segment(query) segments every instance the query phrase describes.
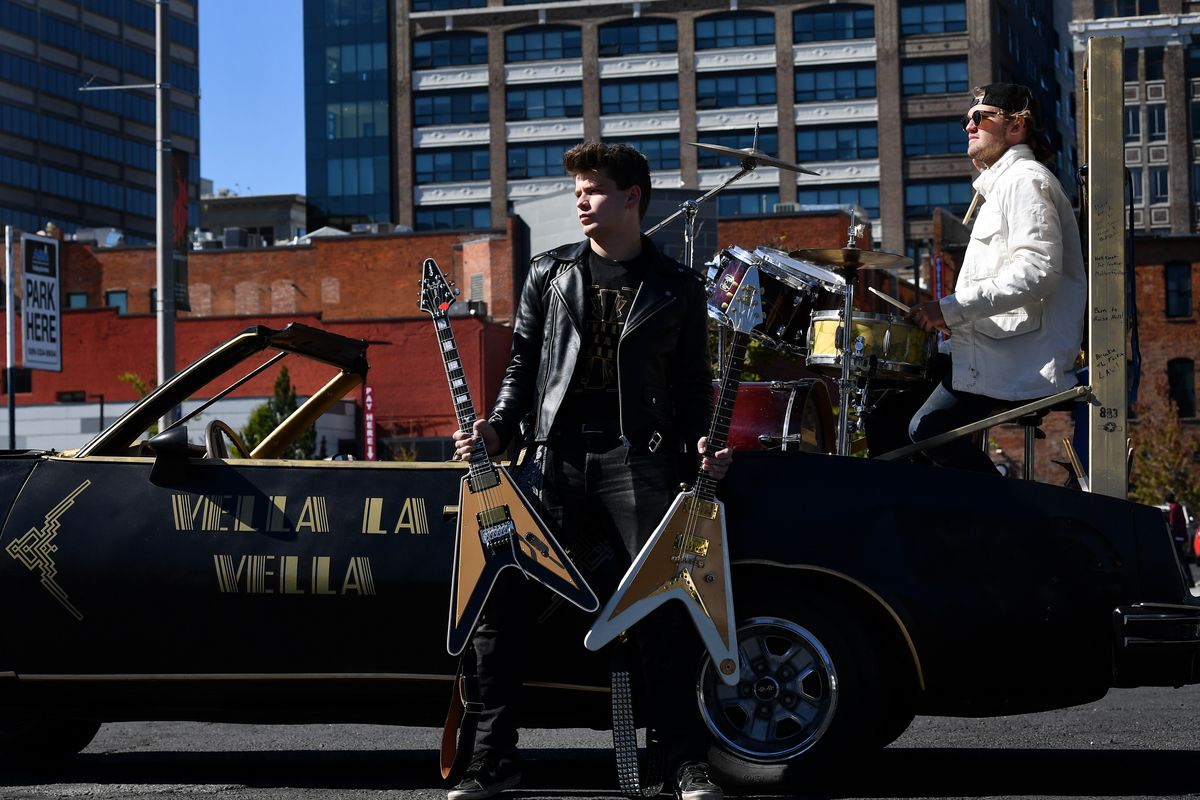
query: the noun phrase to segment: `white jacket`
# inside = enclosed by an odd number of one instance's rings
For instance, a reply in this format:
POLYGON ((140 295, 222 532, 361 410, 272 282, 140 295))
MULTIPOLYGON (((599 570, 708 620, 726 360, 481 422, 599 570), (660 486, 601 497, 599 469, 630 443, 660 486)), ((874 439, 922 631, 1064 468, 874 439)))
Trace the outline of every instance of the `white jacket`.
POLYGON ((1086 276, 1077 223, 1071 205, 1054 175, 1034 157, 1029 146, 1011 146, 991 168, 983 171, 973 184, 986 201, 979 210, 953 293, 939 301, 950 335, 954 389, 1004 400, 1026 400, 1045 396, 1076 386, 1074 366, 1082 339, 1087 297, 1086 276))

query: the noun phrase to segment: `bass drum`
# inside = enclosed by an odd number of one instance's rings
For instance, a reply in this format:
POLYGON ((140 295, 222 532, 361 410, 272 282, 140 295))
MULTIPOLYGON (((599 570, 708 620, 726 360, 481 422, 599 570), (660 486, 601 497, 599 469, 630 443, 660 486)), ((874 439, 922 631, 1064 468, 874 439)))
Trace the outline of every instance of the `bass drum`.
POLYGON ((727 442, 737 450, 780 450, 788 452, 833 453, 836 430, 829 389, 822 378, 810 378, 790 381, 742 382, 737 393, 727 442))

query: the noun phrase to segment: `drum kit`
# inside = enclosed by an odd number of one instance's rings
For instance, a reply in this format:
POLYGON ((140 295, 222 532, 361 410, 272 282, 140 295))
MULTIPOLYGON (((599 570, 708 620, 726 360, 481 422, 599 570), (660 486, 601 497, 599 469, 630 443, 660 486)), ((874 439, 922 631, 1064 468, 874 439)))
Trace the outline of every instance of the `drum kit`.
MULTIPOLYGON (((847 455, 851 453, 851 435, 860 429, 873 392, 904 382, 921 380, 936 348, 934 338, 898 314, 867 313, 855 309, 855 288, 860 270, 894 269, 912 265, 911 259, 896 254, 857 248, 857 241, 865 229, 862 224, 851 224, 844 248, 783 251, 761 245, 750 251, 734 245, 723 248, 708 265, 709 315, 718 322, 720 362, 724 363, 725 312, 742 282, 752 270, 757 272, 764 320, 750 332, 762 346, 789 357, 803 358, 807 366, 836 382, 841 412, 837 415, 836 454, 847 455)), ((694 221, 700 204, 761 165, 807 174, 818 174, 804 167, 775 159, 757 149, 757 128, 752 148, 737 149, 699 142, 690 145, 739 158, 741 171, 697 199, 684 202, 678 211, 646 233, 651 234, 683 214, 684 218, 684 250, 689 266, 693 266, 694 221)), ((791 388, 788 404, 789 419, 799 383, 807 394, 812 381, 779 384, 780 388, 791 388)), ((785 432, 777 438, 787 450, 790 438, 807 445, 802 435, 785 432)), ((901 309, 903 304, 873 289, 874 293, 901 309)))

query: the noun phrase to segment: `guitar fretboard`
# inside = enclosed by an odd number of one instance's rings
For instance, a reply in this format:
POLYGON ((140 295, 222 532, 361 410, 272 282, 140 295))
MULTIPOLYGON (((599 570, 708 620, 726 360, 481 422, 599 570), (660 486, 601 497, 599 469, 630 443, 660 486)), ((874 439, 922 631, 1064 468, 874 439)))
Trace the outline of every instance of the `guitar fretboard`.
MULTIPOLYGON (((726 446, 727 440, 746 351, 749 340, 749 334, 745 332, 735 332, 732 337, 725 369, 719 384, 704 455, 711 456, 726 446)), ((704 470, 700 470, 696 483, 695 494, 697 500, 711 502, 714 498, 718 481, 709 476, 704 470)))
MULTIPOLYGON (((452 329, 448 317, 444 313, 434 317, 441 353, 452 396, 458 426, 461 430, 470 431, 476 419, 476 414, 452 329)), ((494 468, 487 454, 482 439, 476 444, 469 460, 469 467, 472 477, 478 478, 489 475, 494 472, 494 468)))

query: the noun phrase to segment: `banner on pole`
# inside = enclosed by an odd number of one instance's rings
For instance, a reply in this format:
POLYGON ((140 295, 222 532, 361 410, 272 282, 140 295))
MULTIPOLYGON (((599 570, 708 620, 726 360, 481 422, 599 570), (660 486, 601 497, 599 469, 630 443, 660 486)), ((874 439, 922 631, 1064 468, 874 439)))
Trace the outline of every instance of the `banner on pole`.
POLYGON ((22 305, 22 331, 23 365, 27 368, 61 372, 61 349, 59 295, 59 243, 56 239, 28 234, 21 234, 22 269, 21 285, 23 290, 22 305))
POLYGON ((176 311, 190 311, 188 276, 189 229, 188 224, 188 188, 189 154, 185 151, 173 148, 171 152, 173 183, 172 236, 172 260, 174 283, 174 303, 176 311))

